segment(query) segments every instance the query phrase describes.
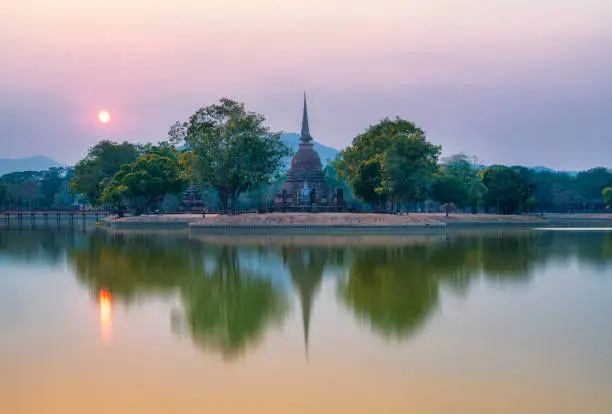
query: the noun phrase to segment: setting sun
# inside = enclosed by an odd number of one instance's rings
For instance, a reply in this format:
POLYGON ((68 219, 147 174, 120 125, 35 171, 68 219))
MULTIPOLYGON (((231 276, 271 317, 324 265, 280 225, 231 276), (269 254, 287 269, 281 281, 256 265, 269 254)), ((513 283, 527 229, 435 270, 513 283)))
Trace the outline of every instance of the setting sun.
POLYGON ((111 116, 109 112, 105 110, 103 110, 99 112, 98 117, 99 121, 104 124, 105 124, 111 121, 111 116))

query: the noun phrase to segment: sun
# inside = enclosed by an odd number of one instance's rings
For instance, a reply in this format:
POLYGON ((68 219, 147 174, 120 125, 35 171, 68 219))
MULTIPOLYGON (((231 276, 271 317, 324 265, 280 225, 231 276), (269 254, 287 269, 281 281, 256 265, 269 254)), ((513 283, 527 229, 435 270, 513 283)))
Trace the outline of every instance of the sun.
POLYGON ((106 110, 101 110, 98 114, 98 118, 101 123, 105 124, 111 121, 111 117, 110 113, 106 110))

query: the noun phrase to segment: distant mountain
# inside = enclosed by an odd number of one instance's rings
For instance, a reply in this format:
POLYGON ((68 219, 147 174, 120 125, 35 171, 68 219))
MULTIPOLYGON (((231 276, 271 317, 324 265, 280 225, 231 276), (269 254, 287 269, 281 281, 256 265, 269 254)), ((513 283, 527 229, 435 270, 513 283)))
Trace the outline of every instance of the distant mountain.
MULTIPOLYGON (((329 161, 333 161, 339 152, 337 149, 323 145, 314 140, 314 148, 320 156, 323 166, 325 166, 329 161)), ((299 141, 300 135, 296 133, 285 133, 281 135, 281 141, 291 149, 294 153, 297 152, 299 145, 299 141)))
POLYGON ((52 167, 59 167, 63 164, 44 156, 37 156, 33 157, 18 159, 0 159, 0 176, 8 173, 20 171, 41 171, 46 170, 52 167))

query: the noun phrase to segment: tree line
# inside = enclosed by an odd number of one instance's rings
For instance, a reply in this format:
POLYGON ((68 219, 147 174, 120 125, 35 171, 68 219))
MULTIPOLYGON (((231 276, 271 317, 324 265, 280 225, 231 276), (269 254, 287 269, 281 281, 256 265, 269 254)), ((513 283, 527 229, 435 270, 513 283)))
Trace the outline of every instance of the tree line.
POLYGON ((385 119, 354 138, 351 145, 341 152, 333 164, 339 175, 351 185, 356 196, 382 210, 414 209, 426 205, 428 200, 434 202, 447 212, 454 210, 495 212, 505 214, 533 212, 603 211, 612 203, 612 174, 607 168, 598 167, 575 174, 515 166, 495 165, 484 167, 474 159, 462 154, 440 159, 441 147, 428 141, 423 130, 411 122, 398 118, 394 120, 385 119))
POLYGON ((58 209, 66 209, 72 207, 79 200, 73 196, 69 186, 70 182, 74 176, 72 168, 66 167, 52 168, 46 171, 29 171, 8 173, 0 177, 0 209, 35 210, 58 209))
MULTIPOLYGON (((285 161, 292 153, 280 140, 280 133, 266 125, 264 116, 246 110, 244 104, 225 98, 218 103, 201 108, 183 122, 178 122, 169 128, 168 139, 158 144, 137 145, 128 142, 118 143, 104 140, 89 149, 87 156, 71 168, 8 174, 0 178, 0 208, 59 208, 72 206, 80 201, 95 207, 108 207, 121 214, 128 212, 138 214, 155 209, 177 211, 183 203, 185 191, 211 209, 226 212, 242 208, 268 210, 286 175, 285 161)), ((362 132, 323 169, 331 188, 342 188, 351 209, 392 212, 413 211, 436 211, 493 212, 506 214, 540 212, 605 211, 612 202, 612 173, 602 166, 574 174, 519 166, 481 165, 474 158, 461 154, 441 159, 442 147, 430 142, 421 128, 408 120, 386 118, 362 132)))

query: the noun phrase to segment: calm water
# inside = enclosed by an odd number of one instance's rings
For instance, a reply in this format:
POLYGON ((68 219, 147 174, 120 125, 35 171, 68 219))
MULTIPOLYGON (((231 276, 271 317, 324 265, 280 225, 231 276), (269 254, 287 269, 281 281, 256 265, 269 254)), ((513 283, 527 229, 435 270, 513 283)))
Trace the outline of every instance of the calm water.
POLYGON ((0 413, 54 414, 77 413, 419 413, 612 413, 612 233, 544 231, 498 232, 401 237, 397 236, 217 237, 176 233, 62 232, 33 231, 0 231, 0 413))

